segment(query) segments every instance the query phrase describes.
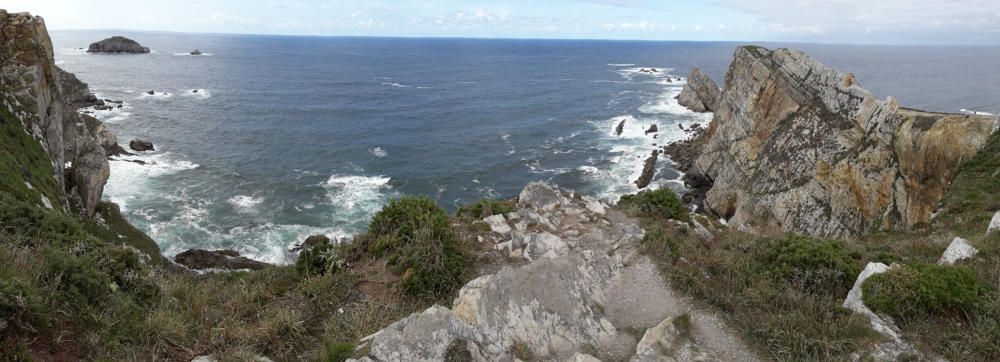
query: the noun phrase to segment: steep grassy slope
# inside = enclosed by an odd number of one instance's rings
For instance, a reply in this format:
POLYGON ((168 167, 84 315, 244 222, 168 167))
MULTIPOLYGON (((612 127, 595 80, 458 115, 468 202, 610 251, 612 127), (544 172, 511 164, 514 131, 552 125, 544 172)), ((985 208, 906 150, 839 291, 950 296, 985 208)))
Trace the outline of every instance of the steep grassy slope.
MULTIPOLYGON (((14 195, 17 199, 43 205, 43 196, 50 202, 53 208, 60 210, 63 206, 60 185, 54 174, 50 159, 39 142, 26 132, 21 121, 15 117, 7 107, 0 105, 0 192, 4 192, 14 195)), ((0 104, 13 104, 13 99, 8 99, 5 90, 0 87, 0 104)))

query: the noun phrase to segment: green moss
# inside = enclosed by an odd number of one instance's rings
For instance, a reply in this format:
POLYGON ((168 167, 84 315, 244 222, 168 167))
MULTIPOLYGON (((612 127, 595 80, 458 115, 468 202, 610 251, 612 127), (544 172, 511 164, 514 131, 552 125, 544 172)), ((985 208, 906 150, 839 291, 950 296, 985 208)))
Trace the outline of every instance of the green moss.
MULTIPOLYGON (((55 209, 62 209, 61 193, 60 184, 54 175, 54 171, 50 159, 39 142, 29 135, 20 121, 4 107, 0 105, 0 193, 8 193, 18 200, 29 202, 36 205, 42 205, 42 196, 46 196, 55 209), (26 183, 30 183, 30 188, 26 183)), ((2 89, 0 89, 0 97, 6 97, 2 89)))
POLYGON ((386 256, 393 271, 402 276, 399 284, 402 290, 411 296, 440 297, 449 293, 462 283, 464 274, 470 261, 459 246, 459 242, 451 226, 448 214, 433 201, 425 197, 405 197, 392 201, 374 216, 368 229, 368 234, 354 242, 367 243, 369 252, 376 257, 386 256))
POLYGON ((469 217, 475 219, 480 219, 494 215, 506 214, 515 211, 514 203, 513 200, 501 201, 490 199, 483 199, 478 202, 461 207, 456 214, 460 217, 469 217))
POLYGON ((685 205, 676 194, 670 188, 662 188, 654 191, 644 191, 637 194, 623 196, 618 203, 619 208, 635 216, 656 218, 673 219, 687 222, 689 219, 689 213, 685 205))
POLYGON ((985 297, 989 289, 976 276, 971 269, 965 267, 947 266, 928 264, 915 264, 892 269, 887 272, 871 276, 863 285, 863 298, 866 305, 876 312, 884 313, 904 322, 938 316, 965 318, 979 311, 986 301, 985 297))
POLYGON ((821 240, 799 235, 788 235, 782 238, 767 240, 765 248, 760 258, 761 267, 774 278, 789 282, 793 285, 805 291, 822 293, 849 290, 860 271, 860 262, 849 254, 844 248, 841 243, 835 240, 821 240))

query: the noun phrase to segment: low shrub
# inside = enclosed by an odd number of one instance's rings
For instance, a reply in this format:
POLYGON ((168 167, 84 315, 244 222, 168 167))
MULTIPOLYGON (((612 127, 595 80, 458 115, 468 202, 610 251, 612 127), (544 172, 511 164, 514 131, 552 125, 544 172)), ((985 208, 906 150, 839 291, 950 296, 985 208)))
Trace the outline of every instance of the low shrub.
POLYGON ((345 361, 353 356, 355 351, 355 345, 348 343, 329 343, 325 345, 323 360, 327 362, 341 362, 345 361))
POLYGON ((403 291, 412 296, 441 297, 461 285, 468 262, 451 227, 449 215, 433 201, 425 197, 405 197, 392 201, 374 216, 368 229, 369 252, 376 257, 386 256, 394 273, 401 275, 400 286, 403 291))
POLYGON ((822 293, 834 293, 849 290, 860 272, 860 262, 849 254, 840 242, 833 240, 821 240, 799 235, 788 235, 781 238, 768 240, 760 258, 761 267, 774 278, 788 282, 804 291, 822 293))
POLYGON ((984 302, 989 288, 978 279, 972 270, 965 267, 947 266, 928 264, 916 264, 894 268, 884 273, 874 275, 867 279, 863 285, 863 297, 865 304, 875 311, 889 315, 903 322, 931 317, 944 317, 967 318, 970 314, 975 313, 984 302))
POLYGON ((341 246, 333 245, 327 240, 319 244, 303 249, 300 253, 296 262, 296 270, 302 275, 307 276, 331 274, 335 274, 341 270, 346 266, 346 262, 341 252, 341 246))
POLYGON ((483 199, 479 201, 462 207, 458 210, 457 215, 461 217, 468 217, 476 219, 480 219, 494 215, 507 214, 516 210, 510 201, 499 201, 491 199, 483 199))
POLYGON ((689 221, 689 211, 675 192, 668 188, 661 188, 661 189, 650 191, 645 191, 632 195, 628 195, 622 196, 618 203, 619 208, 635 216, 646 217, 672 219, 683 221, 689 221))
POLYGON ((34 289, 26 283, 16 279, 0 278, 0 340, 6 340, 5 335, 9 333, 17 333, 24 330, 36 330, 47 324, 43 314, 45 309, 41 306, 42 302, 34 289))

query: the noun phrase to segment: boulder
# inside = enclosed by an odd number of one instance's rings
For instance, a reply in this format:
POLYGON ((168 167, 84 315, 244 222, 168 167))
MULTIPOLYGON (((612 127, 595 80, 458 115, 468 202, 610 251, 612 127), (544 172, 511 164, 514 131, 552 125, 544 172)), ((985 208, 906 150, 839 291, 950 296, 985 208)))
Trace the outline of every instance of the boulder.
POLYGON ((695 68, 689 76, 686 83, 677 97, 679 104, 686 107, 695 112, 715 112, 721 99, 721 93, 719 88, 716 83, 704 74, 699 68, 695 68))
POLYGON ((993 216, 989 225, 988 226, 987 231, 987 235, 997 231, 1000 231, 1000 211, 997 211, 993 216))
POLYGON ((332 241, 326 236, 317 234, 318 235, 312 235, 307 237, 302 243, 297 245, 290 250, 294 252, 310 249, 316 246, 328 244, 332 241))
POLYGON ((259 270, 270 266, 270 264, 243 257, 237 252, 232 250, 216 250, 190 249, 174 256, 174 261, 191 269, 198 270, 212 269, 233 270, 247 269, 254 270, 259 270))
POLYGON ((624 119, 618 123, 618 124, 615 129, 615 135, 617 136, 621 136, 622 132, 623 133, 626 120, 624 119))
POLYGON ((908 229, 914 225, 930 223, 932 215, 959 166, 978 152, 996 126, 996 117, 925 112, 900 107, 894 99, 881 100, 859 86, 853 75, 839 72, 820 63, 801 52, 784 49, 772 50, 751 46, 737 47, 727 74, 725 89, 706 135, 704 148, 690 172, 713 184, 705 195, 705 207, 735 226, 749 230, 760 229, 780 230, 817 236, 850 238, 872 230, 908 229))
POLYGON ((493 215, 483 219, 490 227, 491 231, 502 235, 506 235, 510 233, 512 229, 507 222, 504 215, 493 215))
POLYGON ((130 53, 137 54, 150 52, 149 48, 141 46, 139 43, 131 39, 120 36, 115 36, 90 44, 87 51, 89 53, 130 53))
POLYGON ((652 124, 645 132, 645 134, 655 133, 658 132, 658 128, 656 124, 652 124))
POLYGON ((130 149, 141 152, 149 151, 153 151, 155 150, 154 146, 152 142, 138 139, 135 139, 129 142, 130 149))
POLYGON ((202 51, 201 53, 198 49, 196 49, 194 50, 188 54, 192 55, 202 55, 202 51))
POLYGON ((974 257, 978 252, 980 251, 971 245, 968 240, 956 236, 949 245, 937 263, 943 265, 950 265, 954 264, 958 261, 974 257))

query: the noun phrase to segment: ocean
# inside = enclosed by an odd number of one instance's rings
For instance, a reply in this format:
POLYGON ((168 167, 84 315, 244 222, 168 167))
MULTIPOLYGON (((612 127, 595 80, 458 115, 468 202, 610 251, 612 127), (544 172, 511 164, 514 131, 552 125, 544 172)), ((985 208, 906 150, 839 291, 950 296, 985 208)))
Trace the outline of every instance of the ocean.
MULTIPOLYGON (((116 31, 53 31, 56 63, 85 81, 99 97, 124 101, 124 108, 96 113, 118 134, 121 145, 136 137, 154 142, 156 151, 114 160, 104 197, 119 204, 129 220, 159 243, 168 257, 190 248, 230 248, 252 258, 279 264, 294 260, 288 249, 312 233, 342 238, 364 230, 369 219, 387 200, 404 195, 426 195, 450 211, 484 197, 513 198, 529 181, 546 180, 613 203, 621 195, 632 193, 644 160, 653 149, 686 136, 679 128, 708 122, 712 115, 690 113, 674 101, 692 67, 700 67, 721 86, 735 43, 554 40, 421 39, 194 34, 116 31), (147 55, 86 54, 87 44, 113 35, 125 35, 152 49, 147 55), (627 119, 623 135, 614 136, 614 126, 627 119), (659 126, 657 135, 643 133, 653 123, 659 126), (199 57, 187 54, 196 48, 205 53, 199 57)), ((826 64, 855 74, 860 84, 881 98, 895 96, 903 106, 938 111, 969 109, 994 113, 1000 111, 1000 47, 869 46, 762 43, 803 50, 826 64)), ((652 186, 684 190, 678 172, 661 160, 652 186)))

